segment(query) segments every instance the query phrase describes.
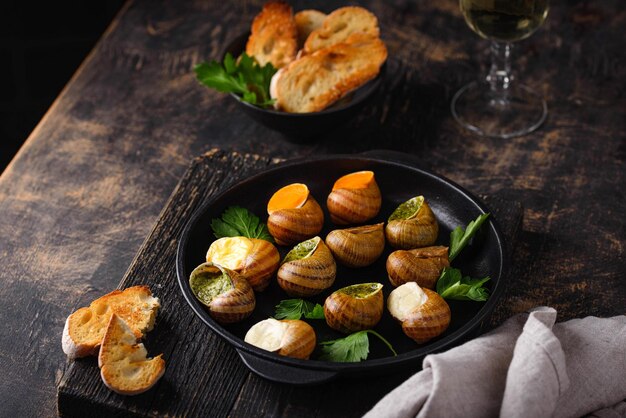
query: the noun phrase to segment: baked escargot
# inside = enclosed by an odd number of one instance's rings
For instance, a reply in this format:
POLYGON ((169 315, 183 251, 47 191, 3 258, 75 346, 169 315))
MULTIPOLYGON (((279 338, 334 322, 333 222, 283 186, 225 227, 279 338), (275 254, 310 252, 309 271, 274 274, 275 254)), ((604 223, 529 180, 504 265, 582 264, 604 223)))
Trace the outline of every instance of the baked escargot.
POLYGON ((363 223, 375 217, 378 213, 380 209, 382 201, 381 193, 372 171, 361 171, 359 172, 351 173, 340 178, 334 183, 333 188, 327 199, 327 207, 332 221, 336 224, 342 225, 363 223))
POLYGON ((199 301, 208 308, 210 316, 218 322, 224 324, 238 322, 248 317, 253 311, 256 303, 253 289, 244 278, 237 273, 214 263, 203 263, 194 269, 190 276, 189 282, 192 292, 199 301))
POLYGON ((312 327, 304 321, 298 320, 277 320, 272 318, 268 318, 253 325, 245 336, 244 341, 255 346, 271 352, 274 352, 282 356, 303 359, 308 359, 315 347, 316 341, 316 336, 312 327))
POLYGON ((449 326, 451 319, 451 311, 446 301, 437 293, 429 289, 422 289, 414 282, 408 282, 398 287, 391 292, 387 300, 387 307, 390 313, 397 321, 401 323, 402 329, 405 334, 419 344, 422 344, 442 334, 449 326))
POLYGON ((364 267, 372 264, 380 257, 384 249, 385 241, 383 223, 356 227, 331 231, 326 238, 326 243, 339 263, 349 267, 364 267))
POLYGON ((392 247, 399 249, 411 249, 421 247, 430 246, 436 241, 438 233, 438 223, 434 214, 425 200, 423 196, 417 196, 403 203, 396 208, 389 218, 385 231, 386 238, 392 247))
POLYGON ((351 333, 372 328, 377 325, 382 316, 384 304, 382 290, 383 285, 379 283, 363 283, 345 287, 334 292, 325 300, 324 307, 324 315, 328 326, 342 333, 351 333))
POLYGON ((440 246, 432 246, 408 250, 398 250, 391 253, 387 259, 386 268, 391 284, 396 287, 408 282, 415 282, 421 287, 430 289, 434 289, 443 269, 450 266, 448 255, 448 247, 440 246))
POLYGON ((267 224, 270 233, 274 238, 277 244, 282 245, 292 245, 317 235, 322 229, 324 221, 324 217, 322 209, 314 198, 310 193, 308 188, 305 184, 299 183, 293 183, 282 188, 275 192, 268 203, 267 210, 269 216, 267 224))
POLYGON ((318 236, 300 243, 295 246, 286 256, 278 270, 277 277, 278 284, 288 295, 301 297, 315 295, 330 287, 334 282, 336 275, 336 264, 330 250, 318 236))
POLYGON ((277 271, 280 261, 280 254, 273 244, 265 240, 253 238, 241 237, 224 237, 213 242, 209 248, 206 257, 207 262, 211 262, 222 266, 238 273, 248 282, 255 291, 263 291, 268 285, 275 272, 277 271))

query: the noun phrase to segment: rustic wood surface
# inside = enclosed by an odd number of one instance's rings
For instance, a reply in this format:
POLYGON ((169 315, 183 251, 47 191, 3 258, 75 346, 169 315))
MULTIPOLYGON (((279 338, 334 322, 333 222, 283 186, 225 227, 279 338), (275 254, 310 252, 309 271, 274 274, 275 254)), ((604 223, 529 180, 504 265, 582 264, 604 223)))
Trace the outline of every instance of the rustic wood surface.
MULTIPOLYGON (((345 417, 363 415, 377 399, 407 378, 415 369, 393 375, 376 378, 377 385, 371 385, 369 381, 351 379, 334 382, 313 388, 296 388, 286 385, 271 383, 250 373, 230 346, 215 335, 195 315, 184 300, 177 281, 175 264, 177 241, 191 214, 215 193, 271 164, 271 158, 248 154, 230 153, 214 150, 196 159, 175 190, 150 235, 144 243, 120 284, 120 288, 143 284, 149 285, 161 300, 163 308, 153 331, 148 334, 146 345, 151 353, 164 353, 167 363, 166 373, 161 382, 146 395, 133 398, 112 394, 102 383, 95 359, 82 359, 74 362, 64 375, 59 387, 58 410, 62 416, 80 417, 97 414, 104 416, 120 413, 138 415, 154 414, 164 416, 184 414, 205 415, 208 410, 216 416, 225 415, 247 417, 259 414, 259 406, 269 415, 281 414, 280 405, 282 399, 289 400, 288 408, 298 408, 298 412, 284 411, 289 414, 345 417)), ((508 242, 514 243, 521 219, 521 204, 489 195, 485 200, 493 216, 499 223, 508 242)))
MULTIPOLYGON (((224 44, 244 30, 260 7, 261 1, 179 2, 139 0, 129 2, 0 178, 0 307, 0 415, 21 416, 53 415, 56 411, 56 387, 69 367, 59 346, 64 319, 73 310, 116 287, 191 159, 213 147, 282 158, 383 148, 418 154, 427 168, 445 175, 478 194, 496 194, 524 202, 524 221, 513 261, 515 268, 505 299, 492 318, 495 325, 511 314, 539 305, 553 305, 559 312, 559 320, 588 315, 606 316, 626 313, 626 283, 623 279, 626 200, 624 195, 626 147, 626 52, 622 43, 626 14, 620 0, 555 2, 544 28, 518 46, 515 67, 528 83, 542 92, 548 100, 550 114, 546 125, 531 135, 507 141, 475 137, 459 128, 449 114, 450 95, 487 66, 486 44, 468 29, 454 0, 430 2, 370 0, 361 2, 379 16, 383 38, 390 49, 387 77, 376 97, 355 120, 307 145, 294 144, 241 114, 229 97, 198 87, 190 70, 200 60, 218 57, 224 44)), ((250 375, 234 409, 270 415, 316 415, 304 406, 309 393, 260 382, 250 375)), ((344 2, 319 1, 315 6, 328 12, 344 2)), ((184 388, 171 388, 171 400, 184 395, 184 388)), ((310 2, 296 1, 295 9, 312 6, 310 2)))

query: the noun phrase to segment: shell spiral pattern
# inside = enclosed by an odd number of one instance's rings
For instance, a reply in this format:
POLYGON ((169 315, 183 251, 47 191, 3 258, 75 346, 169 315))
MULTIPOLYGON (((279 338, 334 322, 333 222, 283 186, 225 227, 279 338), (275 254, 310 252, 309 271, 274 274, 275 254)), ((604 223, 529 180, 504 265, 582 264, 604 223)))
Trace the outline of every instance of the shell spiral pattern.
POLYGON ((402 323, 402 329, 405 334, 419 344, 422 344, 442 334, 449 326, 451 319, 451 314, 449 306, 439 294, 429 289, 423 289, 428 298, 425 303, 407 317, 402 323))
POLYGON ((375 262, 381 255, 384 249, 385 241, 383 223, 379 224, 331 231, 326 238, 326 243, 339 263, 352 268, 368 266, 375 262))
POLYGON ((321 208, 313 196, 309 196, 304 205, 298 208, 276 210, 270 214, 267 223, 269 231, 279 245, 291 245, 308 239, 318 234, 322 229, 324 221, 324 215, 321 208))
POLYGON ((378 213, 381 207, 382 199, 380 190, 376 182, 372 182, 367 188, 353 189, 349 189, 343 188, 332 191, 327 198, 327 207, 329 211, 331 219, 334 223, 340 225, 357 224, 365 222, 375 217, 378 213))
POLYGON ((292 296, 302 297, 315 295, 330 287, 334 282, 336 275, 336 264, 330 251, 321 239, 319 244, 313 253, 309 257, 284 263, 280 266, 277 276, 279 286, 288 294, 292 296))
POLYGON ((382 316, 384 303, 383 301, 382 286, 380 286, 377 291, 368 297, 364 298, 357 298, 345 293, 340 290, 333 293, 327 298, 324 304, 324 313, 328 326, 340 332, 347 334, 367 329, 370 329, 377 325, 382 316))
POLYGON ((407 250, 398 250, 391 253, 388 258, 386 263, 386 267, 389 279, 392 285, 396 287, 408 282, 415 282, 422 288, 434 289, 438 279, 444 267, 449 267, 448 252, 448 247, 437 246, 407 250))
POLYGON ((414 218, 389 221, 385 230, 387 240, 394 248, 407 250, 422 247, 429 246, 435 243, 438 235, 438 223, 433 212, 427 203, 424 202, 414 218))

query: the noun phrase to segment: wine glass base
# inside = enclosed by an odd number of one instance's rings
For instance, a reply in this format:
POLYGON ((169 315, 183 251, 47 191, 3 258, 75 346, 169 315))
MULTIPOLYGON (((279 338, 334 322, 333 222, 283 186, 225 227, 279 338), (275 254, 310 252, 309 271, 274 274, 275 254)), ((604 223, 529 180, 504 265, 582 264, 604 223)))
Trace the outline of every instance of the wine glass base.
POLYGON ((509 89, 505 100, 493 97, 488 83, 474 81, 461 88, 454 96, 451 103, 451 111, 456 121, 465 128, 481 136, 501 138, 511 138, 524 135, 537 129, 547 118, 547 104, 542 97, 527 86, 514 84, 509 89))

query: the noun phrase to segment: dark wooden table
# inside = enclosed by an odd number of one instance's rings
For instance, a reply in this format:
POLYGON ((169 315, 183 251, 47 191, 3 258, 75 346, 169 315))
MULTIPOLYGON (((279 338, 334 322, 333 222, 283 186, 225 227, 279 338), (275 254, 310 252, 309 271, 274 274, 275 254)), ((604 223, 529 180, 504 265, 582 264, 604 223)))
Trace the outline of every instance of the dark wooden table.
MULTIPOLYGON (((383 36, 390 53, 388 75, 378 95, 352 123, 329 133, 310 145, 296 145, 242 115, 229 98, 197 86, 190 68, 201 60, 217 57, 225 43, 245 29, 262 2, 173 2, 138 0, 127 4, 0 179, 0 323, 0 416, 48 416, 56 413, 56 387, 69 367, 59 345, 64 319, 72 311, 116 287, 191 159, 213 147, 288 159, 323 153, 354 153, 376 148, 404 151, 421 157, 424 166, 452 179, 478 194, 496 194, 524 202, 524 221, 513 258, 514 266, 506 296, 491 318, 494 326, 509 316, 540 304, 556 307, 560 320, 587 315, 609 316, 626 313, 626 290, 624 253, 626 200, 624 193, 626 182, 626 53, 623 34, 626 18, 621 1, 555 2, 543 29, 519 45, 515 66, 527 82, 547 97, 551 115, 545 125, 534 134, 510 140, 484 139, 458 128, 448 112, 451 95, 463 84, 485 70, 487 45, 468 29, 455 2, 368 1, 362 3, 379 17, 383 36)), ((325 406, 315 388, 309 392, 269 383, 249 374, 232 404, 222 406, 223 413, 298 416, 314 416, 328 411, 329 398, 325 406)), ((320 0, 316 7, 328 11, 344 3, 320 0)), ((359 414, 377 400, 369 398, 351 413, 359 414)), ((295 10, 311 3, 297 1, 295 10)))

